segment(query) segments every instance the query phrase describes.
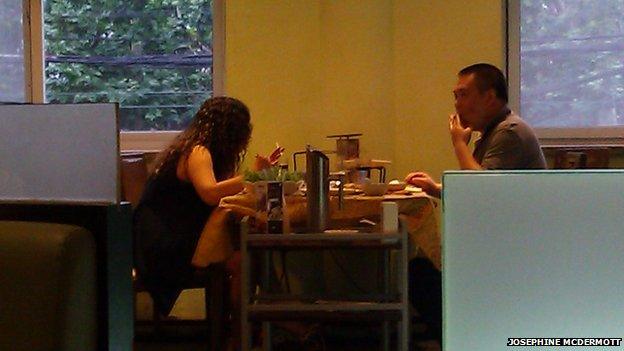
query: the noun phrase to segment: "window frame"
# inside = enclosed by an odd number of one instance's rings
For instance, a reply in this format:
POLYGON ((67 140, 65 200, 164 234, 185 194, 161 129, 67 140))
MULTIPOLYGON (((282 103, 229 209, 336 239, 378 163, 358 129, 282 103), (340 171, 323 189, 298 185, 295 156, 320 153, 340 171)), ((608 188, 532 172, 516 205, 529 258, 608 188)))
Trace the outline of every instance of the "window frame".
MULTIPOLYGON (((28 103, 45 103, 44 56, 43 9, 42 0, 22 0, 23 6, 25 81, 25 96, 28 103)), ((225 0, 213 0, 213 65, 212 69, 213 77, 213 96, 224 95, 225 79, 225 0)), ((153 152, 163 150, 181 131, 120 131, 120 148, 123 152, 130 151, 153 152)))
MULTIPOLYGON (((624 146, 624 126, 608 127, 576 128, 534 128, 540 142, 544 146, 624 146)), ((507 25, 505 29, 506 41, 506 66, 509 89, 509 106, 522 117, 522 112, 520 106, 520 79, 521 75, 520 52, 520 27, 521 23, 520 14, 521 5, 519 0, 505 0, 505 15, 507 19, 507 25)))

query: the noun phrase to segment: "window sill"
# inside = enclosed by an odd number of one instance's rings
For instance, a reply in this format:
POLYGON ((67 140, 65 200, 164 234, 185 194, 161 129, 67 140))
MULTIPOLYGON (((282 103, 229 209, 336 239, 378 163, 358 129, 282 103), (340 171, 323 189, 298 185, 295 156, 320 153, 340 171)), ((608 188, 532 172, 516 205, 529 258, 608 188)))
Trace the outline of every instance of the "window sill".
POLYGON ((157 152, 161 151, 171 143, 180 132, 178 131, 151 131, 149 132, 120 132, 120 148, 121 152, 157 152))

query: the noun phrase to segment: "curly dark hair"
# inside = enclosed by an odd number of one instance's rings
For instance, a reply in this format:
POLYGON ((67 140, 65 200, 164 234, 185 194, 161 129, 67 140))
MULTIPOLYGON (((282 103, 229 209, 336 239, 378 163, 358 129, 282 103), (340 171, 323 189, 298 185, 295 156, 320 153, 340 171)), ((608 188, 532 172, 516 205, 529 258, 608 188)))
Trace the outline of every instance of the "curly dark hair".
POLYGON ((211 153, 216 180, 220 181, 230 177, 237 171, 245 155, 250 138, 252 129, 249 110, 245 104, 237 99, 229 97, 214 97, 206 100, 201 106, 188 127, 180 134, 166 150, 162 152, 157 163, 155 174, 176 169, 179 159, 188 156, 193 148, 198 145, 206 147, 211 153))

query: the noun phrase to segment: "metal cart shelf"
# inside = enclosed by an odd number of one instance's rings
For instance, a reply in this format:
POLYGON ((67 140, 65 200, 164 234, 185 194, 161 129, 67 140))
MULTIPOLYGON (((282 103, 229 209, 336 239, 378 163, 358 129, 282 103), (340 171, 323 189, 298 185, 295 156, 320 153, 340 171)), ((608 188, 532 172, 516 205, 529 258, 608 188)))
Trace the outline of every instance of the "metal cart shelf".
POLYGON ((341 321, 345 320, 360 321, 380 321, 382 325, 382 350, 390 350, 390 322, 396 323, 397 331, 397 350, 407 351, 409 343, 409 310, 407 278, 408 244, 407 233, 403 225, 398 233, 363 233, 341 232, 305 234, 250 234, 246 218, 241 227, 242 278, 241 325, 242 349, 249 350, 251 346, 250 323, 261 322, 263 327, 263 350, 271 350, 271 323, 277 321, 341 321), (313 297, 291 296, 287 294, 271 295, 270 288, 272 265, 271 253, 275 251, 316 250, 333 250, 335 249, 347 250, 360 249, 372 249, 381 251, 380 268, 381 293, 377 294, 345 296, 319 296, 313 297), (252 253, 260 253, 259 282, 252 287, 250 262, 252 253), (398 261, 396 280, 390 277, 390 265, 398 261), (391 292, 391 281, 396 281, 396 292, 391 292))

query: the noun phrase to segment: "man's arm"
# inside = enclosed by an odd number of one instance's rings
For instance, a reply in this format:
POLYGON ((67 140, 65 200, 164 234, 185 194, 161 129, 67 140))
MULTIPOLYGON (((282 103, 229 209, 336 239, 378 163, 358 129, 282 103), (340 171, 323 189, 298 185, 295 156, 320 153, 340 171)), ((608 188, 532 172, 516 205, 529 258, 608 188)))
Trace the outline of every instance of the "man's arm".
POLYGON ((412 172, 406 176, 405 181, 407 183, 421 188, 426 193, 431 196, 438 198, 441 198, 441 193, 442 187, 441 183, 436 182, 427 174, 423 172, 412 172))
POLYGON ((479 163, 475 160, 469 148, 466 143, 462 142, 458 142, 453 144, 456 157, 457 157, 460 167, 460 169, 465 170, 481 170, 483 169, 479 163))
POLYGON ((471 128, 466 128, 462 126, 459 116, 456 114, 452 114, 449 119, 449 129, 456 157, 462 170, 479 170, 483 169, 479 163, 474 158, 468 146, 472 132, 471 128))

